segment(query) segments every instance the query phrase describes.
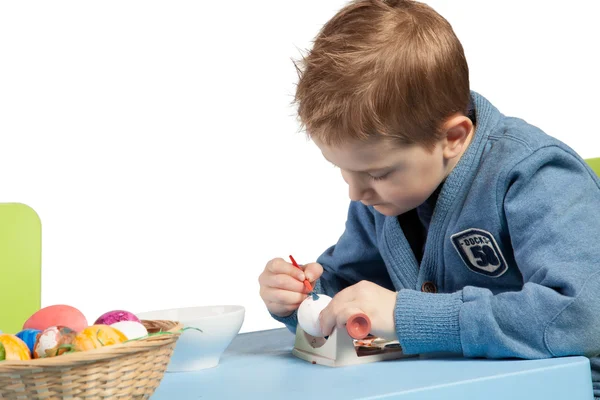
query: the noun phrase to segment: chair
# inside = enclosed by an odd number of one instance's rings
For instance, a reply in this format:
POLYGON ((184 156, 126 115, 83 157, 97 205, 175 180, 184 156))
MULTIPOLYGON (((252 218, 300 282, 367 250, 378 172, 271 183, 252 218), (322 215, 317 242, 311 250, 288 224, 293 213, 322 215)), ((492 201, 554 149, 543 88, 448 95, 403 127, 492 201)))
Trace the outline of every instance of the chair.
POLYGON ((585 160, 596 173, 600 178, 600 158, 592 158, 594 159, 589 159, 585 160))
POLYGON ((7 333, 16 333, 21 330, 26 319, 41 308, 41 223, 38 215, 33 209, 26 205, 18 203, 0 203, 0 331, 7 333))

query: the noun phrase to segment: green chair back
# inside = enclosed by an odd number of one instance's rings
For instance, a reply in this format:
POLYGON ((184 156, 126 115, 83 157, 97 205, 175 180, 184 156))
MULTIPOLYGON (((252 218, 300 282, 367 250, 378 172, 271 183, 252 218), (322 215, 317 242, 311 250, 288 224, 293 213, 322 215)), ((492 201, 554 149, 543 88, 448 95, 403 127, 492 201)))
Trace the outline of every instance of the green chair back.
POLYGON ((41 308, 41 222, 36 212, 28 206, 20 203, 0 203, 0 331, 7 333, 16 333, 21 330, 26 319, 41 308))
POLYGON ((600 158, 592 158, 594 159, 589 159, 585 160, 596 173, 600 178, 600 158))

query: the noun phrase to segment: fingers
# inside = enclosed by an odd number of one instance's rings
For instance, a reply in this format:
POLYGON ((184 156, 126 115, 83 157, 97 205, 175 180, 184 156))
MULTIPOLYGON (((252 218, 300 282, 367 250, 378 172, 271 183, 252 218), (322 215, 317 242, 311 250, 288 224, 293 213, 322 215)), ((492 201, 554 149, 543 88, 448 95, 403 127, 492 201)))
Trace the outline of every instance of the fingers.
POLYGON ((335 303, 344 304, 353 302, 357 300, 360 295, 360 284, 356 284, 348 287, 344 289, 337 293, 334 297, 335 303))
POLYGON ((354 303, 354 295, 355 289, 353 285, 349 287, 344 289, 336 294, 328 305, 321 312, 319 318, 322 331, 325 336, 330 335, 333 329, 337 326, 342 326, 345 322, 344 317, 350 312, 346 309, 355 310, 359 308, 354 303))
POLYGON ((345 329, 345 326, 349 318, 356 314, 363 313, 363 310, 355 303, 347 303, 340 307, 335 305, 331 308, 327 307, 320 313, 320 324, 324 336, 327 336, 331 334, 334 328, 341 329, 345 329))
POLYGON ((305 292, 303 282, 291 276, 283 274, 274 274, 270 273, 266 274, 260 276, 259 281, 261 287, 269 288, 273 288, 295 292, 301 293, 305 292))
POLYGON ((339 292, 321 312, 319 321, 324 335, 330 335, 334 328, 345 329, 349 319, 356 314, 364 314, 369 317, 367 324, 358 324, 351 334, 362 335, 365 329, 378 336, 390 339, 397 338, 396 328, 394 318, 394 311, 397 299, 397 293, 367 281, 362 281, 339 292))
POLYGON ((260 291, 261 293, 261 297, 267 302, 272 302, 280 304, 300 304, 307 296, 307 294, 299 291, 292 291, 269 287, 262 287, 260 291))
POLYGON ((306 290, 302 282, 292 276, 281 273, 275 274, 267 267, 259 277, 260 289, 260 295, 270 312, 281 317, 287 316, 297 309, 302 301, 307 297, 306 290))
POLYGON ((371 298, 367 293, 377 286, 371 282, 362 281, 338 292, 324 310, 322 310, 320 317, 320 322, 324 335, 330 335, 332 331, 335 327, 343 329, 348 319, 353 315, 357 313, 367 313, 363 306, 366 306, 365 301, 371 298))
POLYGON ((305 277, 305 273, 301 269, 297 268, 292 264, 287 262, 281 258, 276 258, 267 263, 266 270, 273 274, 283 274, 291 276, 300 281, 304 281, 305 277))
POLYGON ((323 273, 323 267, 318 263, 310 263, 303 266, 305 277, 312 283, 318 279, 320 278, 323 273))
POLYGON ((285 317, 290 315, 299 308, 300 304, 291 304, 287 305, 270 302, 267 302, 266 304, 269 311, 275 315, 282 317, 285 317))
POLYGON ((266 288, 261 290, 261 296, 269 311, 274 314, 282 317, 290 315, 293 312, 298 309, 303 300, 308 296, 306 294, 282 290, 278 289, 266 288))
POLYGON ((317 263, 308 264, 300 269, 281 258, 275 258, 267 263, 266 267, 259 277, 260 291, 260 295, 270 312, 283 317, 290 314, 299 307, 303 300, 305 300, 309 291, 304 284, 304 280, 309 279, 312 283, 321 276, 323 269, 321 265, 317 263))

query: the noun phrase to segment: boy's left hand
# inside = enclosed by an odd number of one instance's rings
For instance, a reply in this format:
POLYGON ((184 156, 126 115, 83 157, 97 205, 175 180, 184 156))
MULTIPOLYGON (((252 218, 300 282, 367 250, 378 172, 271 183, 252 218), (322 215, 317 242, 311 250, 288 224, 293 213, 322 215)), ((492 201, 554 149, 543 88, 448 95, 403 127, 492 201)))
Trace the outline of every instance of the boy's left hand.
POLYGON ((336 294, 326 308, 321 311, 320 318, 320 324, 322 328, 322 332, 326 336, 330 335, 334 327, 341 329, 345 329, 345 325, 348 318, 357 313, 364 313, 371 319, 371 334, 375 336, 391 340, 398 340, 395 328, 394 314, 397 292, 391 291, 376 284, 369 281, 362 281, 343 290, 336 294))

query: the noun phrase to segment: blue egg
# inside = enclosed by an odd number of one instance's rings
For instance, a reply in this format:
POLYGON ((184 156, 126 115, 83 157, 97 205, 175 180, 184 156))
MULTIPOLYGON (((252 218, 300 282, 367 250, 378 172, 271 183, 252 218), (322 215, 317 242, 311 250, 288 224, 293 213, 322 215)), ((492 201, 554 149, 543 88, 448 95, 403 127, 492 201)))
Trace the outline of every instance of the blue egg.
POLYGON ((41 332, 40 330, 34 329, 25 329, 16 334, 16 336, 23 340, 28 347, 31 353, 33 354, 35 344, 37 339, 41 332))

